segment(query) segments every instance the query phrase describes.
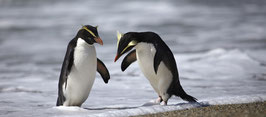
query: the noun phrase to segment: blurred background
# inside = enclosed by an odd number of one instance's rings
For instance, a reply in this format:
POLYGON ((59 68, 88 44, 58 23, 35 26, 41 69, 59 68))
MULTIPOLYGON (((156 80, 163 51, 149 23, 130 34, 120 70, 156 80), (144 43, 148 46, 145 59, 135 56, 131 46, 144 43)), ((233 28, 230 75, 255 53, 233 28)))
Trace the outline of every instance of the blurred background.
MULTIPOLYGON (((46 116, 50 114, 54 115, 57 112, 43 111, 55 106, 57 94, 57 84, 61 67, 68 42, 74 37, 81 26, 89 24, 94 26, 98 25, 99 35, 103 40, 104 46, 96 45, 95 44, 98 56, 107 66, 111 74, 111 81, 106 86, 98 74, 90 96, 84 104, 84 107, 104 107, 112 105, 127 107, 130 105, 140 105, 156 97, 155 93, 148 82, 143 76, 136 63, 129 67, 126 72, 121 72, 120 68, 121 60, 116 63, 113 63, 116 52, 116 31, 118 30, 123 33, 130 31, 152 31, 158 33, 171 49, 175 55, 181 78, 181 83, 186 91, 191 95, 196 97, 200 100, 206 100, 223 96, 253 95, 258 94, 266 94, 266 19, 266 1, 262 0, 166 0, 131 0, 129 1, 121 0, 6 0, 0 0, 0 115, 9 116, 13 116, 23 112, 25 116, 34 114, 46 116), (34 113, 32 109, 36 109, 34 113)), ((180 98, 172 98, 172 103, 183 102, 180 98)), ((104 110, 90 110, 89 113, 99 113, 104 110)))

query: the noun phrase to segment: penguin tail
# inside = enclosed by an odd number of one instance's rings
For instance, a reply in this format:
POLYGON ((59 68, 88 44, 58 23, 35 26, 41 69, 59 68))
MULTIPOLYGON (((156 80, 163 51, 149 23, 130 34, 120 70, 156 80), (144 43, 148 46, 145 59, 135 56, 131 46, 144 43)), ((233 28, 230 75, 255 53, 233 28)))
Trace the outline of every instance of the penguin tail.
POLYGON ((174 95, 181 97, 182 99, 187 101, 190 102, 197 102, 197 99, 196 98, 192 96, 187 94, 183 89, 180 84, 178 88, 177 87, 174 93, 174 95))
POLYGON ((188 101, 189 102, 197 102, 197 99, 196 98, 191 96, 187 94, 183 95, 180 95, 180 97, 184 100, 188 101))

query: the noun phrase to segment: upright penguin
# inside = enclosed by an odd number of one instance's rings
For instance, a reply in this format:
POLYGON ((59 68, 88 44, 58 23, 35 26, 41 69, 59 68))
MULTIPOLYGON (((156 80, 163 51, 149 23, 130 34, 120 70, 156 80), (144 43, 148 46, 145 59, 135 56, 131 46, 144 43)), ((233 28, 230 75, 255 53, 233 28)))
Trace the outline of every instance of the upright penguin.
POLYGON ((122 71, 125 71, 129 65, 137 60, 140 68, 144 75, 149 81, 154 90, 155 90, 159 97, 154 101, 157 103, 161 103, 161 105, 166 105, 169 98, 173 95, 179 96, 184 100, 191 102, 196 102, 196 98, 189 95, 184 91, 179 81, 179 75, 174 56, 170 49, 160 37, 159 35, 153 32, 129 32, 123 35, 118 32, 117 39, 118 37, 117 47, 118 45, 117 54, 115 58, 115 62, 124 54, 131 50, 134 46, 135 49, 128 54, 123 60, 121 66, 122 71))
POLYGON ((96 43, 103 45, 103 43, 97 32, 97 28, 89 25, 84 25, 78 32, 74 39, 69 42, 64 60, 61 71, 58 87, 58 91, 57 106, 81 106, 83 102, 87 99, 94 82, 96 73, 96 69, 99 72, 105 83, 107 83, 110 78, 109 71, 101 60, 96 57, 96 52, 95 48, 93 44, 96 43))

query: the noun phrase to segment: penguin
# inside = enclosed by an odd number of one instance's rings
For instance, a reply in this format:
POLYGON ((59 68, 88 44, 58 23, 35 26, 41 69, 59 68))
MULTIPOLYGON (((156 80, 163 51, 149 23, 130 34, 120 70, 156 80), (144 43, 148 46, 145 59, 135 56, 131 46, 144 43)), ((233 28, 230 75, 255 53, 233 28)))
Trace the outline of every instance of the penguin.
POLYGON ((85 101, 88 97, 92 87, 95 79, 96 71, 100 74, 104 82, 107 84, 110 77, 109 72, 105 65, 101 60, 96 57, 96 52, 95 48, 93 44, 96 43, 103 45, 103 43, 97 32, 97 28, 90 25, 85 25, 80 29, 75 37, 69 42, 65 56, 62 66, 58 86, 58 96, 56 106, 81 106, 85 101))
POLYGON ((125 34, 120 34, 118 31, 117 38, 118 38, 117 45, 117 53, 114 62, 115 62, 125 53, 130 52, 126 55, 121 64, 121 69, 123 72, 127 69, 129 65, 136 61, 137 61, 140 69, 143 73, 150 83, 152 87, 158 95, 158 98, 153 102, 163 105, 167 105, 168 99, 173 95, 178 96, 185 100, 189 102, 196 102, 197 99, 187 94, 182 87, 179 80, 179 75, 174 56, 170 49, 162 39, 159 35, 153 32, 129 32, 125 34))

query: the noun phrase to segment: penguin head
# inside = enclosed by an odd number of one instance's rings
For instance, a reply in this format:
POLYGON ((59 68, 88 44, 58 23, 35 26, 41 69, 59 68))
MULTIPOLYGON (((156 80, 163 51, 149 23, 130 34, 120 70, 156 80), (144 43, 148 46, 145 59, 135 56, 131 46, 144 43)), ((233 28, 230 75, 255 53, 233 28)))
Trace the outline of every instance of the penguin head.
POLYGON ((91 45, 95 43, 97 43, 101 45, 103 45, 103 41, 101 39, 98 34, 97 27, 99 26, 94 27, 90 25, 84 25, 86 26, 82 26, 82 28, 78 31, 77 38, 81 38, 82 39, 86 42, 91 45))
POLYGON ((117 33, 117 54, 114 61, 115 63, 121 56, 129 51, 138 44, 139 40, 140 39, 136 38, 136 33, 131 32, 125 33, 127 34, 122 34, 118 32, 117 33))

